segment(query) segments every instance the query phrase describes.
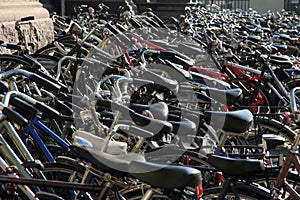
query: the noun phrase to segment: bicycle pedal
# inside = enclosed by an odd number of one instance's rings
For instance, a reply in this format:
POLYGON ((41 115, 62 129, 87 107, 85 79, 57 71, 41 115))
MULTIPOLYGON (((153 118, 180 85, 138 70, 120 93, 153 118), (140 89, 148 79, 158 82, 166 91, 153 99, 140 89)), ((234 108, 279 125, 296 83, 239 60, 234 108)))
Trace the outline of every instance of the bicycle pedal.
POLYGON ((35 168, 39 170, 43 170, 44 168, 44 167, 40 160, 36 160, 32 161, 25 161, 21 164, 26 168, 35 168))
POLYGON ((63 198, 57 195, 50 193, 42 191, 40 191, 36 193, 35 197, 39 199, 40 200, 64 200, 63 198))

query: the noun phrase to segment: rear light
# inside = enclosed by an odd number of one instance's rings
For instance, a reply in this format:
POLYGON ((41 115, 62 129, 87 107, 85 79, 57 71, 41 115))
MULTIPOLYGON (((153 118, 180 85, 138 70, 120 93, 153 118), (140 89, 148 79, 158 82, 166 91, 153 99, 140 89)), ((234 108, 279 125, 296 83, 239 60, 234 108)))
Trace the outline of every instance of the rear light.
POLYGON ((190 160, 188 155, 186 155, 185 158, 185 163, 186 165, 190 165, 190 160))
POLYGON ((285 112, 285 123, 288 124, 291 122, 290 113, 291 112, 285 112))
POLYGON ((227 113, 229 110, 229 106, 228 105, 224 105, 224 109, 227 113))
POLYGON ((201 182, 200 185, 196 186, 196 192, 197 198, 198 200, 202 197, 203 193, 203 189, 202 184, 201 182))
POLYGON ((265 164, 268 165, 270 164, 270 158, 269 151, 266 151, 265 156, 265 164))
POLYGON ((222 172, 217 172, 216 175, 216 185, 219 186, 222 184, 223 175, 222 172))

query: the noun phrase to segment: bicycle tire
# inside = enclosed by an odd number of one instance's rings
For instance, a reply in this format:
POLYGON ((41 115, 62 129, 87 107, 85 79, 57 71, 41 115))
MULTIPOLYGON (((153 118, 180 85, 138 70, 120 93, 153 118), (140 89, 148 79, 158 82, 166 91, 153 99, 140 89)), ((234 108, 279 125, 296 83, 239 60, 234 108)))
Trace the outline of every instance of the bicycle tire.
MULTIPOLYGON (((271 189, 271 188, 274 184, 275 183, 278 176, 279 170, 278 168, 277 170, 273 170, 267 175, 267 179, 264 174, 262 176, 255 179, 252 181, 266 188, 271 189)), ((292 185, 295 190, 299 193, 300 193, 300 181, 299 177, 297 173, 289 172, 286 177, 286 181, 292 185)), ((291 198, 288 192, 284 193, 283 189, 282 189, 280 197, 282 199, 291 199, 291 198)))
MULTIPOLYGON (((80 182, 83 176, 85 169, 84 167, 68 161, 67 159, 66 161, 53 163, 45 163, 43 172, 46 177, 48 180, 65 181, 80 182)), ((60 196, 67 200, 71 200, 73 199, 72 195, 69 191, 68 189, 62 188, 55 188, 55 193, 60 196)))
POLYGON ((242 99, 238 104, 240 108, 246 108, 253 112, 257 112, 258 110, 257 106, 261 106, 260 113, 264 113, 270 110, 263 110, 266 109, 272 108, 272 112, 274 112, 274 106, 278 106, 275 103, 274 98, 266 89, 263 84, 257 84, 256 82, 252 81, 247 82, 247 80, 235 79, 229 81, 230 84, 234 84, 234 82, 242 82, 245 87, 247 87, 248 91, 242 90, 243 94, 243 98, 242 99))
MULTIPOLYGON (((127 200, 139 200, 143 198, 143 192, 142 190, 139 192, 135 191, 135 193, 127 193, 121 195, 127 200)), ((154 200, 168 200, 171 198, 167 196, 162 194, 155 194, 149 199, 154 200)))
MULTIPOLYGON (((236 188, 237 188, 241 200, 269 200, 270 198, 270 191, 258 185, 252 185, 245 184, 238 182, 239 183, 235 183, 236 188)), ((204 190, 202 198, 204 200, 209 200, 218 199, 218 198, 221 193, 222 187, 216 187, 212 188, 209 188, 204 190)), ((233 192, 231 191, 229 191, 226 196, 228 200, 232 198, 235 199, 235 196, 233 192)))
MULTIPOLYGON (((119 191, 122 196, 127 200, 138 200, 146 198, 144 196, 146 191, 151 188, 149 185, 145 185, 141 184, 142 185, 138 185, 128 188, 129 189, 124 189, 119 191)), ((157 193, 154 192, 151 196, 145 199, 154 200, 166 200, 175 199, 188 199, 193 200, 191 199, 196 199, 195 194, 193 196, 191 193, 187 196, 186 197, 184 193, 173 192, 172 189, 169 189, 165 191, 160 191, 157 193)), ((191 190, 189 190, 193 188, 189 188, 187 189, 191 192, 195 192, 191 190)), ((176 190, 175 188, 174 192, 176 190)))
POLYGON ((32 65, 31 63, 25 60, 22 56, 6 54, 2 54, 1 56, 0 54, 0 63, 1 71, 5 71, 19 68, 28 67, 30 68, 32 65))
MULTIPOLYGON (((36 51, 35 54, 41 54, 53 56, 57 56, 56 53, 57 52, 60 56, 64 54, 61 52, 60 51, 53 43, 51 43, 42 48, 36 51)), ((67 49, 72 49, 75 45, 70 43, 63 43, 64 47, 69 48, 67 49)), ((68 53, 68 50, 67 51, 68 53)))
POLYGON ((270 133, 284 137, 289 144, 292 144, 295 139, 297 135, 289 126, 275 119, 273 119, 266 117, 259 116, 255 116, 254 119, 254 127, 257 128, 257 127, 260 128, 260 132, 257 134, 262 135, 268 133, 270 133))

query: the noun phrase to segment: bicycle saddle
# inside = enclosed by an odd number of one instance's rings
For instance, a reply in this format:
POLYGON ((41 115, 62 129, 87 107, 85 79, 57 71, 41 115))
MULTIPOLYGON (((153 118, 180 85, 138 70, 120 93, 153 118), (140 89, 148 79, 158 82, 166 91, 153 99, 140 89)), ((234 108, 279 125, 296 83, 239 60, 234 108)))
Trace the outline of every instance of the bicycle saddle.
POLYGON ((143 114, 141 113, 145 110, 149 110, 153 115, 155 119, 163 120, 163 121, 167 120, 168 116, 168 107, 166 103, 162 102, 158 102, 150 105, 136 104, 134 103, 129 105, 129 108, 133 110, 138 113, 143 114))
POLYGON ((270 58, 275 60, 279 60, 290 61, 290 60, 289 56, 285 55, 279 55, 281 56, 275 55, 271 55, 270 58))
POLYGON ((166 62, 167 66, 166 66, 165 70, 166 72, 172 74, 175 78, 176 76, 176 81, 181 82, 186 82, 187 79, 190 79, 190 73, 186 70, 178 66, 180 66, 185 67, 181 65, 177 66, 179 65, 173 63, 168 60, 164 61, 166 62), (167 67, 168 66, 170 66, 170 68, 167 67))
POLYGON ((166 188, 170 188, 192 186, 196 186, 200 184, 202 180, 200 171, 192 168, 180 166, 176 166, 164 165, 146 162, 144 157, 139 154, 132 153, 117 155, 112 155, 105 153, 99 151, 94 149, 88 149, 71 145, 69 148, 71 152, 75 153, 78 157, 82 159, 86 159, 98 168, 103 171, 111 173, 114 175, 125 176, 129 174, 138 179, 155 187, 166 188))
POLYGON ((270 59, 270 61, 268 61, 272 64, 277 65, 280 67, 286 68, 290 68, 294 65, 293 64, 291 61, 287 60, 282 60, 270 59))
POLYGON ((272 44, 272 46, 276 47, 279 52, 283 52, 287 50, 287 45, 281 44, 272 44))
POLYGON ((140 154, 134 153, 130 153, 114 155, 102 152, 96 149, 83 147, 72 145, 69 146, 69 151, 76 155, 79 159, 87 160, 93 164, 94 166, 102 171, 108 172, 117 175, 121 175, 119 176, 125 175, 129 172, 128 168, 132 160, 133 161, 140 161, 145 162, 145 157, 140 154))
POLYGON ((251 112, 248 110, 244 109, 244 110, 233 111, 229 112, 225 112, 209 111, 205 112, 205 116, 204 117, 207 123, 212 125, 212 126, 216 128, 220 128, 225 131, 228 131, 236 133, 242 133, 246 132, 249 128, 253 120, 253 116, 251 112))
POLYGON ((249 40, 256 43, 260 41, 261 39, 261 37, 259 36, 254 35, 250 35, 246 38, 249 40))
MULTIPOLYGON (((176 81, 162 77, 154 72, 146 71, 143 73, 143 77, 148 80, 150 80, 156 83, 156 85, 162 86, 170 90, 175 93, 179 92, 178 91, 178 85, 177 81, 176 81)), ((156 86, 158 90, 160 87, 156 86)))
MULTIPOLYGON (((84 142, 83 140, 87 140, 92 146, 91 148, 95 149, 99 151, 102 150, 102 149, 105 144, 105 139, 94 135, 88 132, 80 130, 76 130, 72 135, 73 145, 74 143, 76 144, 77 142, 80 147, 81 145, 81 143, 84 142)), ((110 154, 115 155, 125 153, 127 152, 127 144, 126 142, 114 141, 110 141, 108 144, 107 153, 110 154)))
POLYGON ((263 172, 264 170, 264 165, 262 160, 250 159, 240 159, 230 158, 216 155, 213 155, 209 156, 207 161, 214 167, 218 170, 224 173, 225 176, 241 176, 245 178, 246 177, 251 177, 256 173, 263 172))
POLYGON ((192 135, 196 133, 197 132, 197 128, 195 123, 189 120, 183 119, 185 120, 177 121, 168 121, 172 124, 173 128, 173 133, 174 133, 180 136, 192 135))
MULTIPOLYGON (((135 112, 135 111, 127 107, 111 101, 110 100, 102 99, 98 99, 97 102, 97 107, 102 108, 110 110, 119 111, 122 115, 124 119, 125 119, 131 124, 139 126, 141 128, 151 132, 156 135, 154 136, 156 137, 160 137, 164 134, 166 134, 171 133, 173 129, 172 125, 168 122, 160 120, 147 117, 135 112)), ((114 119, 102 119, 101 122, 109 126, 113 120, 114 119)))
POLYGON ((141 180, 144 182, 148 183, 152 186, 162 188, 180 188, 189 186, 194 187, 200 185, 202 180, 201 173, 199 170, 190 167, 170 165, 155 164, 155 163, 136 161, 132 161, 129 168, 131 175, 141 180))
MULTIPOLYGON (((166 103, 162 102, 159 102, 151 105, 133 104, 132 103, 129 107, 135 111, 139 113, 141 113, 145 110, 149 110, 153 115, 155 119, 157 119, 165 121, 169 118, 169 111, 168 106, 166 103)), ((185 120, 179 119, 181 120, 172 121, 168 120, 168 122, 172 124, 173 128, 173 133, 183 135, 193 134, 197 131, 195 123, 189 120, 185 120)))
POLYGON ((239 88, 224 90, 222 90, 214 88, 209 88, 208 91, 210 95, 210 97, 224 104, 229 105, 227 106, 233 105, 239 100, 242 95, 242 90, 239 88))

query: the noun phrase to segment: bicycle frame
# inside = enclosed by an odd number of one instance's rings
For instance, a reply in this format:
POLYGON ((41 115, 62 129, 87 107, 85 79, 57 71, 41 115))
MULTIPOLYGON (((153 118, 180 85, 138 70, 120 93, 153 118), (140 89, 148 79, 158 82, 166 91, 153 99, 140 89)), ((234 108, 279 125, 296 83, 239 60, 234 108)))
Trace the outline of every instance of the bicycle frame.
POLYGON ((41 150, 44 154, 49 162, 55 162, 55 159, 49 150, 46 146, 37 132, 36 129, 38 129, 42 131, 42 133, 44 133, 51 138, 65 150, 67 151, 70 144, 61 138, 55 133, 45 125, 37 118, 35 118, 31 121, 33 122, 28 126, 26 130, 26 134, 31 135, 34 139, 36 142, 36 143, 41 150))
POLYGON ((275 85, 278 89, 278 90, 268 81, 267 80, 266 84, 279 99, 285 103, 289 102, 286 100, 289 99, 289 93, 283 85, 278 79, 272 70, 269 66, 264 66, 262 71, 243 66, 232 62, 226 61, 224 62, 225 68, 230 68, 234 70, 236 72, 233 74, 237 74, 240 78, 241 77, 246 73, 242 72, 243 71, 249 72, 255 75, 250 78, 250 79, 257 80, 259 84, 260 83, 263 81, 264 81, 265 76, 265 72, 268 71, 274 81, 275 85), (280 90, 280 94, 279 92, 280 90))
MULTIPOLYGON (((278 176, 274 185, 274 187, 272 190, 272 199, 276 199, 278 198, 280 194, 279 189, 283 188, 290 194, 293 199, 300 199, 300 194, 287 182, 285 178, 286 178, 290 167, 292 164, 296 169, 299 174, 300 172, 300 161, 297 154, 298 150, 298 146, 300 142, 300 130, 299 130, 296 138, 291 148, 288 152, 288 154, 281 168, 278 176)), ((295 114, 296 121, 299 121, 299 115, 298 117, 299 112, 297 106, 295 93, 298 92, 299 94, 300 87, 297 87, 292 90, 290 95, 291 105, 292 112, 295 114)))
MULTIPOLYGON (((5 155, 8 160, 9 164, 6 163, 0 156, 0 168, 4 171, 8 170, 9 165, 13 165, 17 167, 18 171, 18 172, 21 176, 26 178, 31 179, 32 177, 25 168, 24 169, 23 163, 18 156, 9 145, 1 134, 0 137, 0 154, 5 155)), ((27 161, 34 161, 33 157, 30 154, 20 139, 18 135, 14 129, 11 123, 5 120, 3 120, 0 124, 0 130, 7 132, 20 151, 23 155, 27 161)), ((28 198, 32 199, 36 199, 34 194, 31 189, 26 186, 24 186, 18 185, 18 186, 24 193, 28 198)), ((34 168, 34 171, 42 177, 43 177, 43 175, 38 169, 34 168)), ((33 187, 38 191, 39 191, 39 187, 33 187)))
MULTIPOLYGON (((290 150, 282 166, 276 181, 274 186, 274 190, 272 192, 272 196, 275 200, 279 195, 279 191, 276 191, 279 189, 283 187, 293 198, 294 199, 300 199, 300 195, 285 179, 288 173, 290 167, 293 163, 293 165, 296 169, 299 174, 300 172, 300 162, 297 154, 295 150, 290 150)), ((299 132, 298 135, 297 137, 299 137, 299 132)))

